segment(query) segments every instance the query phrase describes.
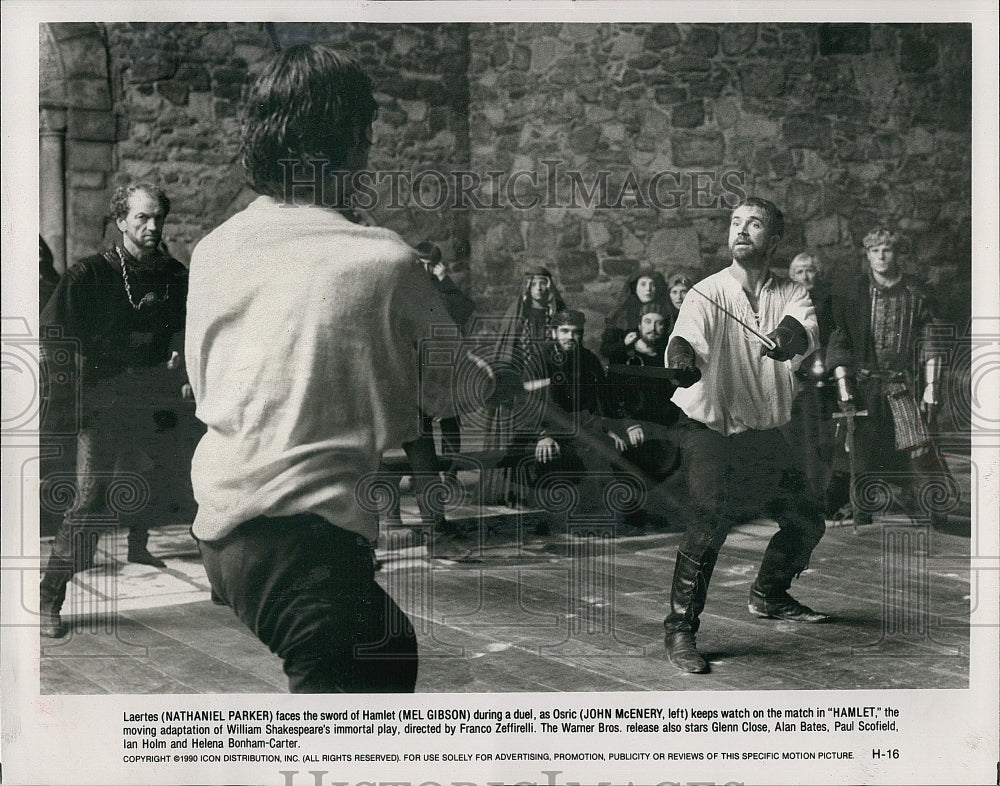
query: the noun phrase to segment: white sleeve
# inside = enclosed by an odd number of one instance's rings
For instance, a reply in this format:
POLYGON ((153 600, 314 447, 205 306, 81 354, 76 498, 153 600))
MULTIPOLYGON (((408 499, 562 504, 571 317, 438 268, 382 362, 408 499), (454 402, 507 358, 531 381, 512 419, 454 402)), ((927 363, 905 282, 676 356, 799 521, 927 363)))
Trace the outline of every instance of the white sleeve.
POLYGON ((713 329, 712 319, 714 310, 708 300, 693 291, 688 293, 684 300, 670 336, 672 340, 676 335, 686 339, 695 351, 698 361, 697 365, 703 367, 707 360, 709 352, 709 336, 713 329))

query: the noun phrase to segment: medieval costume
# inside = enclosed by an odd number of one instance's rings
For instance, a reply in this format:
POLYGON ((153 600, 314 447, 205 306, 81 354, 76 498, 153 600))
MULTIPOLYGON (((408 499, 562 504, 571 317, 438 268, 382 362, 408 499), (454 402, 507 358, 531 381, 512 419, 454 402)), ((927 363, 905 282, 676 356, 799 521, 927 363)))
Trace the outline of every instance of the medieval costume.
MULTIPOLYGON (((854 459, 856 472, 862 476, 895 475, 920 490, 925 484, 940 482, 950 474, 930 434, 930 425, 921 412, 919 399, 923 383, 937 381, 925 375, 940 369, 941 348, 932 327, 935 323, 933 304, 923 284, 913 276, 903 275, 894 285, 882 288, 869 276, 861 277, 833 299, 833 314, 836 327, 830 339, 827 364, 832 368, 842 366, 857 385, 856 408, 868 412, 867 417, 857 417, 854 434, 854 459)), ((942 512, 929 511, 932 524, 942 524, 946 517, 942 512)), ((870 523, 871 511, 861 510, 857 517, 858 523, 870 523)))
MULTIPOLYGON (((541 352, 542 343, 550 337, 550 324, 554 315, 566 307, 546 267, 526 268, 521 293, 505 313, 494 341, 485 358, 493 368, 498 378, 541 379, 547 375, 541 352), (544 304, 535 304, 530 295, 531 282, 534 277, 543 277, 549 280, 548 298, 544 304)), ((523 504, 527 491, 525 479, 517 479, 516 455, 523 454, 523 434, 531 431, 533 422, 538 416, 537 407, 525 404, 524 397, 489 402, 483 417, 485 428, 483 450, 505 452, 509 457, 497 468, 484 471, 483 492, 485 501, 514 505, 523 504)))

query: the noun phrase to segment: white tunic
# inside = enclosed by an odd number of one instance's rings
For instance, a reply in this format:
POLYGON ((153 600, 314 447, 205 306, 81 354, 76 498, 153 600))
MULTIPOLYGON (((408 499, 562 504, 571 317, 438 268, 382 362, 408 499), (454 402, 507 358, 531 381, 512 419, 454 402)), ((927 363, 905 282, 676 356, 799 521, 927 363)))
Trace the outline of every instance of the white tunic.
POLYGON ((750 430, 763 430, 781 426, 790 420, 792 403, 796 390, 794 372, 802 358, 810 354, 818 344, 818 327, 814 307, 806 289, 796 282, 771 276, 765 281, 760 294, 757 314, 733 272, 736 262, 731 266, 698 282, 686 296, 671 335, 684 337, 696 352, 696 364, 703 374, 701 380, 690 387, 676 390, 672 400, 691 418, 724 435, 750 430), (785 363, 761 356, 762 343, 707 299, 700 292, 764 335, 772 331, 786 315, 793 317, 805 328, 809 341, 807 352, 785 363))
POLYGON ((355 225, 335 211, 320 207, 288 207, 262 196, 200 241, 191 258, 185 353, 199 418, 208 427, 191 462, 193 489, 199 508, 192 530, 198 538, 210 540, 224 536, 238 524, 261 515, 276 517, 309 512, 373 540, 377 535, 375 507, 364 503, 362 479, 376 471, 381 451, 415 437, 418 419, 417 340, 430 334, 432 324, 453 325, 440 298, 416 263, 416 253, 390 230, 355 225))

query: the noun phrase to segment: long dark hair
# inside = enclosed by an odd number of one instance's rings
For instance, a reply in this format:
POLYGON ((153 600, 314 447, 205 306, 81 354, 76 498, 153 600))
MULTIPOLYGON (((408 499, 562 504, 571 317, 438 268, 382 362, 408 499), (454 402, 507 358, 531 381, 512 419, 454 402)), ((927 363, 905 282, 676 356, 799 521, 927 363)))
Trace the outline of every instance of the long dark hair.
POLYGON ((334 170, 342 169, 350 152, 368 141, 366 136, 377 111, 371 80, 352 57, 319 44, 302 44, 281 51, 264 69, 251 90, 242 118, 240 161, 250 185, 256 192, 280 198, 283 194, 286 174, 281 160, 299 162, 317 161, 334 170))

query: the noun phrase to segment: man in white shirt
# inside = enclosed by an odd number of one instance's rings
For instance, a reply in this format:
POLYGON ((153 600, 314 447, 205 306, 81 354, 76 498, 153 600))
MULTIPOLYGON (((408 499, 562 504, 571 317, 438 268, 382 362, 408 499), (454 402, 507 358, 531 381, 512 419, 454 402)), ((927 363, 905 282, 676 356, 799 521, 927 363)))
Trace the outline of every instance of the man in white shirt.
POLYGON ((703 673, 710 667, 696 649, 695 637, 717 555, 731 528, 742 519, 763 514, 777 521, 780 529, 770 540, 751 591, 749 609, 753 616, 816 623, 828 618, 795 601, 787 592, 793 578, 803 571, 825 528, 823 516, 799 469, 788 465, 790 452, 779 428, 788 422, 796 389, 795 368, 817 345, 818 331, 814 308, 807 292, 800 284, 771 276, 768 264, 785 228, 782 214, 772 202, 751 196, 732 212, 729 236, 732 265, 694 285, 684 301, 667 347, 666 366, 676 369, 699 369, 702 378, 693 385, 676 391, 672 400, 684 411, 679 424, 683 460, 694 514, 679 549, 671 591, 671 610, 664 622, 666 651, 672 664, 684 672, 703 673))
POLYGON ((377 537, 377 515, 360 490, 377 471, 382 450, 417 437, 418 404, 438 415, 428 398, 418 402, 417 341, 430 336, 432 323, 454 326, 411 249, 392 231, 353 223, 347 197, 351 174, 365 168, 376 107, 369 78, 352 59, 321 45, 300 45, 282 51, 262 72, 248 99, 243 126, 242 161, 249 183, 261 196, 200 241, 192 257, 185 346, 198 417, 208 427, 192 461, 193 489, 199 508, 193 527, 212 587, 246 625, 283 660, 291 693, 413 691, 417 670, 417 644, 410 620, 374 580, 371 544, 377 537))

